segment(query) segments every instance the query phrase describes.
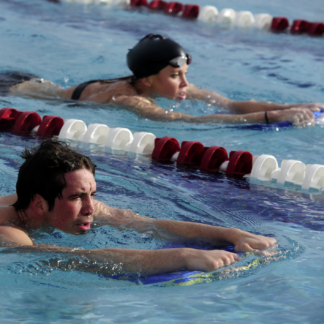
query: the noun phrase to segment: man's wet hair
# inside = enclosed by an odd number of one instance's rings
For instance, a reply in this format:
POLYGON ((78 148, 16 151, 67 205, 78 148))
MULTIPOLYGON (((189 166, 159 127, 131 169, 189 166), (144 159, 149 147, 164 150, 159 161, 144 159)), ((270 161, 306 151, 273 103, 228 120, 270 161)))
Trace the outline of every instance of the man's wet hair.
POLYGON ((21 155, 25 160, 19 170, 16 188, 18 199, 13 205, 16 210, 26 210, 35 194, 41 195, 48 203, 49 210, 53 210, 56 197, 62 199, 62 191, 67 186, 64 174, 81 169, 88 169, 94 176, 96 165, 90 159, 90 158, 71 149, 68 143, 58 141, 53 139, 44 142, 34 148, 30 149, 26 148, 21 155))

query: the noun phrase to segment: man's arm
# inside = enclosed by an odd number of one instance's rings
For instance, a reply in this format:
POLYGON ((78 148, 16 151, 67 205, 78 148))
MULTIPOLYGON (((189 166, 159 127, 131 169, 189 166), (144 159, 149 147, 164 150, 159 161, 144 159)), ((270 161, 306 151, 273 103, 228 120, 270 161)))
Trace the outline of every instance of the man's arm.
POLYGON ((215 251, 206 251, 184 248, 153 250, 115 249, 76 249, 68 247, 64 247, 34 244, 27 234, 20 229, 9 227, 0 227, 0 247, 8 247, 0 253, 42 253, 51 254, 49 259, 37 260, 45 266, 50 266, 62 270, 68 270, 72 269, 80 271, 107 274, 117 274, 126 271, 141 273, 148 275, 170 272, 185 268, 189 270, 212 271, 222 266, 230 264, 240 259, 236 254, 225 251, 213 250, 215 251), (61 255, 65 256, 63 261, 61 255))
POLYGON ((127 228, 131 228, 139 232, 144 232, 149 233, 159 238, 172 241, 177 240, 200 240, 210 242, 218 246, 231 245, 235 246, 235 251, 240 251, 245 252, 264 249, 269 247, 277 241, 272 238, 252 234, 238 229, 221 227, 190 222, 167 220, 158 220, 139 215, 129 210, 113 208, 95 200, 95 215, 101 220, 102 224, 118 227, 122 229, 127 228))

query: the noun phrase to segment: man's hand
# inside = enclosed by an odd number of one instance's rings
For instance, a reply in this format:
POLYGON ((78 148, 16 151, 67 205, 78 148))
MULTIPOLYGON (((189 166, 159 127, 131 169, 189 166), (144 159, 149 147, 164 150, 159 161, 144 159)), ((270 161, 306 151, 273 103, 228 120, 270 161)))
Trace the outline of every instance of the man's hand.
POLYGON ((187 249, 182 249, 182 255, 185 261, 186 266, 185 266, 188 270, 203 271, 209 272, 217 269, 221 267, 229 265, 236 261, 241 260, 237 254, 226 251, 220 250, 205 251, 203 250, 189 249, 185 248, 187 249))
POLYGON ((266 249, 272 246, 276 243, 276 240, 273 238, 257 235, 243 231, 237 230, 237 234, 235 239, 233 243, 234 245, 234 250, 237 252, 255 252, 266 249))

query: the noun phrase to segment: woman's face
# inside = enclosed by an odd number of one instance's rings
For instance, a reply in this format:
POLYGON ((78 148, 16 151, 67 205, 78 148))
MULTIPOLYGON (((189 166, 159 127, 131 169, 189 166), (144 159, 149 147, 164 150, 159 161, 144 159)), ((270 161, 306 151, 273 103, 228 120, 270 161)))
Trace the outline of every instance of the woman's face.
POLYGON ((188 67, 187 63, 181 67, 176 68, 169 65, 163 69, 157 74, 151 76, 147 78, 150 85, 150 91, 161 96, 165 97, 169 99, 178 100, 182 100, 186 99, 186 93, 189 84, 186 78, 188 67))

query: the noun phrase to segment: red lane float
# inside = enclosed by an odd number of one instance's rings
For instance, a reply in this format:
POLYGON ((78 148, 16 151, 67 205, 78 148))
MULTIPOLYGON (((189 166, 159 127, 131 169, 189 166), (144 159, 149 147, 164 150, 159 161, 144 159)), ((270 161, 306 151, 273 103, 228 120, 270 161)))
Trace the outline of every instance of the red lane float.
POLYGON ((244 151, 240 150, 238 151, 231 151, 230 153, 230 157, 228 165, 226 171, 226 175, 231 177, 236 176, 242 176, 246 174, 250 174, 252 169, 253 157, 251 153, 247 151, 244 151))
POLYGON ((270 29, 273 31, 277 32, 281 32, 288 28, 289 24, 288 19, 285 17, 274 17, 272 21, 270 29))
POLYGON ((293 24, 290 29, 291 32, 294 33, 302 33, 307 32, 310 26, 310 22, 309 22, 305 20, 295 20, 294 19, 293 24))
POLYGON ((202 171, 211 172, 215 172, 219 171, 220 166, 226 161, 228 160, 228 154, 225 148, 217 146, 212 146, 208 148, 207 149, 202 158, 202 160, 200 166, 200 170, 202 171))
POLYGON ((204 145, 199 142, 191 141, 183 141, 181 145, 181 147, 179 155, 177 159, 177 165, 181 165, 179 166, 185 165, 198 168, 205 150, 204 145))
POLYGON ((33 128, 41 124, 41 118, 38 113, 32 112, 22 112, 18 117, 15 122, 14 126, 12 130, 13 133, 22 133, 27 134, 31 132, 33 128))
POLYGON ((166 137, 155 139, 155 146, 152 155, 152 159, 161 162, 170 162, 172 159, 176 161, 178 167, 185 166, 193 168, 197 168, 205 172, 218 172, 224 162, 228 161, 228 165, 225 165, 226 175, 233 177, 238 176, 240 177, 245 175, 251 173, 253 157, 251 153, 246 151, 238 151, 230 152, 230 156, 228 159, 228 154, 225 148, 217 146, 205 147, 200 142, 190 141, 183 141, 180 148, 179 142, 174 138, 166 137), (179 152, 178 156, 174 155, 179 152))
POLYGON ((147 0, 131 0, 130 4, 132 4, 130 5, 136 7, 143 6, 148 6, 147 0))
POLYGON ((199 13, 199 6, 197 5, 185 5, 183 11, 182 17, 190 19, 196 19, 198 17, 199 13))
POLYGON ((183 4, 182 4, 178 2, 170 2, 172 3, 167 3, 167 4, 164 9, 165 12, 171 14, 175 14, 175 15, 183 11, 183 4))
POLYGON ((8 131, 12 130, 16 121, 16 120, 21 113, 21 112, 13 108, 4 108, 0 110, 0 131, 8 131))
POLYGON ((4 108, 0 110, 0 131, 11 131, 14 133, 23 134, 27 134, 31 132, 35 127, 39 126, 36 135, 41 136, 53 136, 58 135, 62 127, 63 127, 64 121, 61 117, 53 116, 44 116, 42 120, 38 113, 32 112, 21 112, 13 108, 4 108))
POLYGON ((60 135, 59 134, 59 133, 64 124, 64 120, 60 117, 54 116, 44 116, 42 121, 36 134, 38 136, 47 136, 47 137, 60 135))
POLYGON ((155 0, 151 1, 148 5, 148 6, 150 9, 159 10, 165 10, 165 9, 168 4, 167 2, 160 0, 155 0))
POLYGON ((168 137, 165 137, 161 138, 156 138, 155 141, 155 145, 154 149, 152 153, 152 159, 161 162, 170 162, 173 155, 178 152, 180 151, 180 145, 178 141, 174 138, 168 137))
POLYGON ((307 33, 312 36, 319 36, 323 35, 324 31, 324 24, 322 23, 316 22, 318 23, 311 23, 305 20, 295 20, 290 30, 293 33, 307 33))
POLYGON ((308 29, 308 34, 312 36, 319 36, 323 35, 324 31, 324 23, 311 23, 308 29))

